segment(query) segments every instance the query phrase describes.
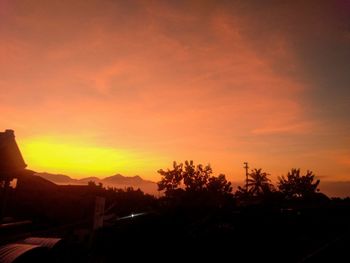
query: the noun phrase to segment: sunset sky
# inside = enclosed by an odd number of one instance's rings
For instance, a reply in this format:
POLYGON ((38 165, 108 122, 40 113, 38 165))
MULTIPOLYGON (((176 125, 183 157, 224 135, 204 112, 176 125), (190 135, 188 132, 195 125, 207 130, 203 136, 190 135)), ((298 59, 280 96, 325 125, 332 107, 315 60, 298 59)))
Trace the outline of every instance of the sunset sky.
POLYGON ((61 173, 74 177, 95 176, 104 177, 119 173, 130 176, 137 174, 147 179, 158 180, 157 169, 171 167, 173 160, 182 161, 192 159, 197 163, 211 163, 215 173, 225 173, 230 180, 237 181, 244 178, 243 162, 248 161, 252 167, 261 168, 275 177, 285 174, 291 168, 311 169, 323 180, 350 180, 350 1, 296 1, 204 1, 146 1, 76 0, 72 1, 22 0, 0 0, 0 130, 14 129, 18 143, 29 169, 42 172, 61 173))

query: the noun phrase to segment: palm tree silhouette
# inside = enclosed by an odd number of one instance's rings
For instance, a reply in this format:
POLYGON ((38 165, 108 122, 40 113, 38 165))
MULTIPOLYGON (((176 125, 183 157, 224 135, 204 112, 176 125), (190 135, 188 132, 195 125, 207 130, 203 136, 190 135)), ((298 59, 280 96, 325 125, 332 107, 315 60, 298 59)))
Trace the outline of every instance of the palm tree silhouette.
POLYGON ((274 186, 270 183, 270 179, 268 178, 269 174, 262 172, 262 169, 255 169, 251 171, 248 176, 249 176, 247 185, 248 187, 248 192, 252 195, 257 196, 265 194, 272 191, 273 187, 274 186))

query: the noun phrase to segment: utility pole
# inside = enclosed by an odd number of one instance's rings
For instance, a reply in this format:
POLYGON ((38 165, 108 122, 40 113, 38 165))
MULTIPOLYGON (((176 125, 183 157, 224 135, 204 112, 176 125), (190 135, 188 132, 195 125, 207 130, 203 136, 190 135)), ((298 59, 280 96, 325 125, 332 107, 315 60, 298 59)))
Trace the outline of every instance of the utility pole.
POLYGON ((248 162, 244 162, 244 167, 242 168, 245 168, 246 172, 246 192, 248 192, 248 171, 249 167, 248 166, 248 162))

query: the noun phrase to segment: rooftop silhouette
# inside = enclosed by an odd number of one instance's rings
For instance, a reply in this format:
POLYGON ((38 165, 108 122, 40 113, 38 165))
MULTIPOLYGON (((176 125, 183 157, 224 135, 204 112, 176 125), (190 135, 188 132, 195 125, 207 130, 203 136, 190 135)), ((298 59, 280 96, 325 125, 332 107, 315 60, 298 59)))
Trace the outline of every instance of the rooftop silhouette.
POLYGON ((0 176, 10 176, 20 171, 23 171, 27 166, 23 158, 15 139, 14 131, 9 129, 4 132, 0 132, 0 176))

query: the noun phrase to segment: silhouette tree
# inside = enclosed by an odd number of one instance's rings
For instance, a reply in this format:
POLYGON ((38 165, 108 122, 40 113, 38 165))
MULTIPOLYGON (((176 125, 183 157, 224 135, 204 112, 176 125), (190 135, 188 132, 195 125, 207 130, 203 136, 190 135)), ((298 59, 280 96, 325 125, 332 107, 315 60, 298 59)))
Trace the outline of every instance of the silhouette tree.
POLYGON ((88 182, 88 186, 91 187, 97 187, 96 183, 94 183, 96 182, 91 180, 89 181, 88 182))
POLYGON ((91 180, 89 180, 87 185, 91 188, 96 188, 103 189, 103 185, 100 181, 97 185, 95 181, 91 180))
POLYGON ((240 200, 248 199, 248 198, 252 196, 248 193, 250 192, 247 192, 246 188, 239 186, 238 187, 238 188, 236 192, 235 193, 235 197, 236 197, 240 200))
POLYGON ((203 166, 202 164, 194 165, 193 160, 178 164, 175 162, 173 162, 173 170, 167 169, 166 171, 162 169, 157 172, 163 177, 159 183, 158 181, 158 190, 160 191, 165 190, 165 194, 167 197, 180 192, 195 193, 203 192, 218 193, 230 193, 232 190, 231 183, 226 180, 225 175, 221 174, 218 177, 212 176, 213 171, 210 165, 203 166))
POLYGON ((173 164, 173 168, 172 170, 168 169, 166 171, 162 169, 158 170, 158 172, 162 177, 161 181, 157 183, 158 185, 158 190, 161 191, 165 190, 165 195, 168 196, 172 195, 176 192, 178 191, 182 191, 181 186, 181 185, 183 178, 183 163, 177 164, 174 160, 173 164))
POLYGON ((207 188, 209 192, 214 193, 224 193, 228 194, 232 192, 232 187, 231 182, 228 182, 223 174, 221 174, 217 177, 213 176, 209 178, 207 185, 207 188))
POLYGON ((300 169, 293 168, 288 173, 286 178, 283 176, 279 178, 278 187, 280 192, 288 199, 304 199, 312 197, 319 191, 318 186, 321 180, 315 180, 315 176, 312 171, 308 170, 306 174, 302 176, 300 174, 300 169))
POLYGON ((237 201, 241 201, 245 202, 250 200, 253 201, 258 201, 258 200, 262 201, 262 199, 271 198, 276 192, 274 188, 273 184, 270 183, 270 179, 268 178, 269 174, 262 172, 262 169, 254 169, 248 174, 247 187, 248 188, 244 187, 238 186, 238 189, 235 193, 235 197, 239 200, 237 201))
POLYGON ((260 196, 269 193, 273 191, 273 186, 270 182, 270 179, 268 178, 269 174, 262 172, 262 169, 253 169, 249 175, 247 184, 248 188, 248 193, 253 196, 260 196))
POLYGON ((212 173, 212 169, 209 164, 205 166, 204 168, 202 164, 200 164, 196 166, 194 165, 192 160, 190 161, 185 161, 185 164, 183 174, 183 178, 185 187, 187 191, 191 191, 195 192, 197 191, 201 191, 206 188, 206 186, 210 177, 212 173))

